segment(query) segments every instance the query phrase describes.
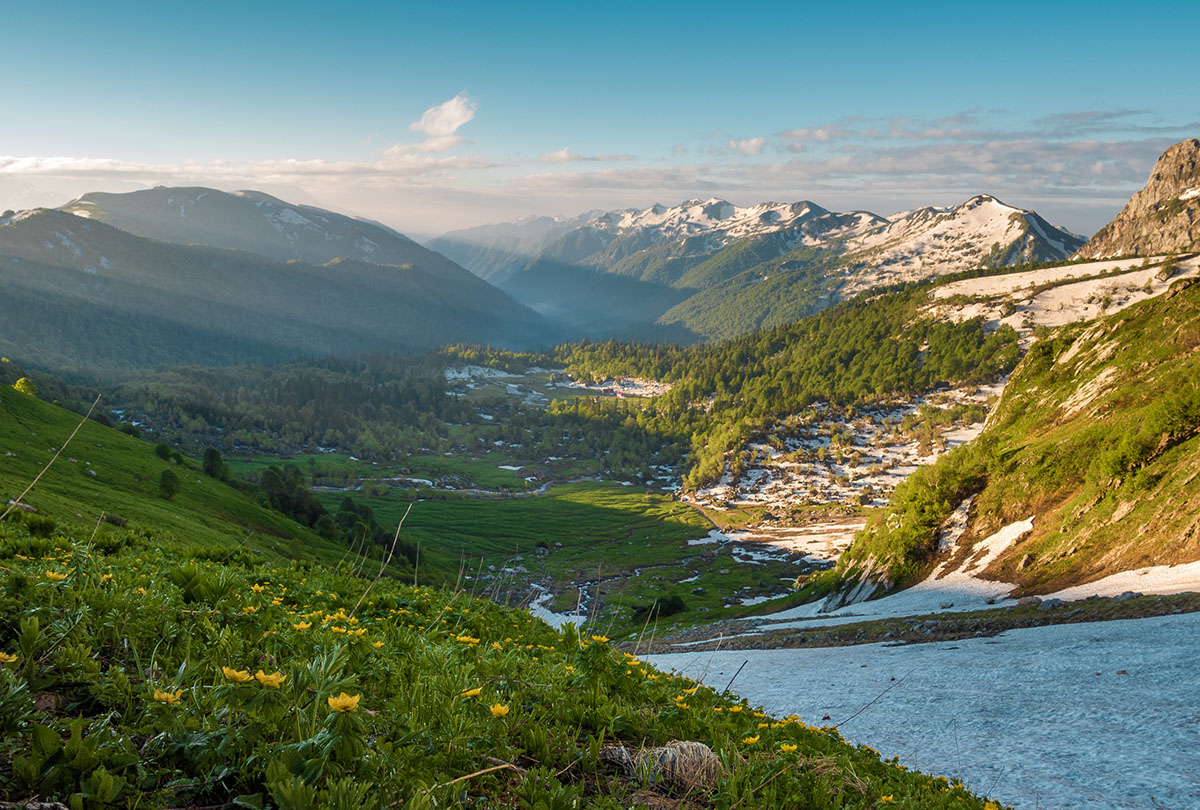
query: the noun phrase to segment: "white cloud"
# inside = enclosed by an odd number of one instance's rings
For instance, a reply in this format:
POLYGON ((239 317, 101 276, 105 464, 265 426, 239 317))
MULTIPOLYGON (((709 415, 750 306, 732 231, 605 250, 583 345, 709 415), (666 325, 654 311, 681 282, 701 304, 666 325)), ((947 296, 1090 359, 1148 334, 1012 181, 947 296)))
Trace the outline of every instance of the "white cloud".
POLYGON ((566 146, 560 150, 542 155, 539 160, 545 163, 590 162, 619 162, 632 160, 634 156, 623 154, 607 154, 583 155, 571 152, 566 146))
POLYGON ((550 163, 560 163, 578 161, 583 159, 582 155, 571 153, 565 145, 561 150, 545 154, 539 159, 543 162, 550 163))
POLYGON ((728 142, 729 149, 734 152, 745 155, 758 155, 762 153, 765 145, 765 138, 761 137, 756 138, 742 139, 730 139, 728 142))
POLYGON ((425 135, 426 140, 418 144, 397 144, 385 150, 385 154, 392 156, 413 153, 431 153, 445 151, 463 142, 463 138, 457 134, 458 130, 473 119, 475 115, 476 105, 465 93, 461 93, 439 105, 426 109, 420 119, 410 124, 410 130, 425 135))

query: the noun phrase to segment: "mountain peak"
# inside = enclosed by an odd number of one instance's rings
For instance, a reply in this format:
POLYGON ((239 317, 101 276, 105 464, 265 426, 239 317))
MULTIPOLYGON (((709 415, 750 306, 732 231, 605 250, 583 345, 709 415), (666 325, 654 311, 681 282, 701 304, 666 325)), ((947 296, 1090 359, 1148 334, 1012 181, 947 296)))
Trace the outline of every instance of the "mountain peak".
POLYGON ((1117 217, 1094 235, 1078 252, 1079 257, 1095 258, 1133 254, 1145 255, 1200 248, 1200 139, 1191 138, 1172 145, 1158 159, 1144 188, 1133 195, 1117 217))

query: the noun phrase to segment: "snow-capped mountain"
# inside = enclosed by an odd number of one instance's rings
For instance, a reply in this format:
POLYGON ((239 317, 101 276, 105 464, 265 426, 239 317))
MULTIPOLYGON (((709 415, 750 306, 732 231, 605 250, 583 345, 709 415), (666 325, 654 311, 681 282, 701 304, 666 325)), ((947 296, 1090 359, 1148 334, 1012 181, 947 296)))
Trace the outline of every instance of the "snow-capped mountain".
POLYGON ((863 231, 880 223, 881 218, 867 212, 853 212, 849 214, 835 214, 811 202, 780 203, 768 202, 741 208, 717 197, 705 200, 690 200, 669 209, 659 204, 643 210, 630 210, 607 213, 589 223, 598 229, 606 229, 618 233, 631 230, 652 230, 664 239, 706 235, 714 247, 721 247, 733 240, 801 229, 805 232, 804 244, 814 244, 822 239, 832 239, 863 231), (822 227, 811 227, 816 223, 823 223, 822 227))
MULTIPOLYGON (((989 195, 978 195, 957 206, 925 207, 887 217, 865 211, 833 212, 807 200, 791 203, 768 202, 742 207, 718 198, 688 200, 678 205, 619 210, 542 226, 536 249, 521 257, 515 240, 505 255, 506 270, 497 281, 520 301, 598 334, 618 334, 648 320, 685 327, 698 337, 725 336, 799 317, 869 288, 975 268, 1068 258, 1084 241, 1081 237, 1048 222, 1034 212, 1010 206, 989 195), (579 301, 575 286, 588 289, 588 301, 579 301), (662 304, 667 308, 653 315, 647 310, 662 304)), ((462 263, 479 274, 492 271, 463 250, 462 263)), ((473 239, 470 231, 453 235, 460 247, 473 239)), ((496 234, 504 226, 489 226, 476 232, 496 234)))
POLYGON ((1051 224, 1035 212, 1010 206, 989 195, 978 195, 957 206, 940 208, 926 207, 894 215, 880 226, 858 235, 847 243, 846 255, 853 261, 856 273, 846 293, 899 281, 909 281, 977 267, 1001 266, 1034 261, 1050 261, 1068 258, 1085 241, 1083 237, 1051 224))

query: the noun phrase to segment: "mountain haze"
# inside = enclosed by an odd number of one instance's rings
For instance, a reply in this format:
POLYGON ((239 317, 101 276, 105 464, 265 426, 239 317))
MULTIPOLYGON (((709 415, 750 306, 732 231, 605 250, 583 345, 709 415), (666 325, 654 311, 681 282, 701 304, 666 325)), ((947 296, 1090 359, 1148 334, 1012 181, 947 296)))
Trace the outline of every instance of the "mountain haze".
POLYGON ((528 263, 530 256, 534 255, 566 233, 579 227, 602 212, 592 211, 574 218, 544 217, 527 217, 508 223, 489 224, 446 233, 427 242, 427 247, 440 253, 494 284, 500 284, 528 263))
POLYGON ((77 369, 149 367, 164 363, 222 364, 276 361, 300 356, 405 350, 461 341, 528 347, 546 342, 550 334, 545 320, 463 269, 411 242, 415 255, 428 254, 433 261, 402 265, 374 264, 354 258, 317 263, 278 260, 242 250, 173 244, 132 235, 98 220, 55 210, 40 210, 0 220, 0 315, 6 327, 0 341, 6 354, 38 364, 77 369))

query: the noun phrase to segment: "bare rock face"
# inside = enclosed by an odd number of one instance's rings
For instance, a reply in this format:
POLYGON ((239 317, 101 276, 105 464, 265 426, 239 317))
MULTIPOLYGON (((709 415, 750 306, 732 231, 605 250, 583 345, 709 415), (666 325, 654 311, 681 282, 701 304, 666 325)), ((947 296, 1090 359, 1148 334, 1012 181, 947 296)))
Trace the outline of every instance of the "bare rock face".
POLYGON ((1080 258, 1099 258, 1129 255, 1145 255, 1200 249, 1200 139, 1189 139, 1169 147, 1158 160, 1145 187, 1133 196, 1116 218, 1094 235, 1075 255, 1080 258))

